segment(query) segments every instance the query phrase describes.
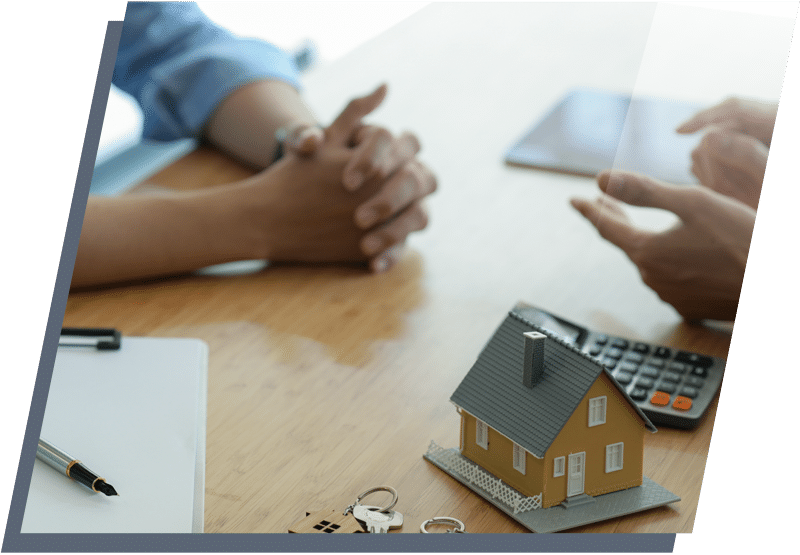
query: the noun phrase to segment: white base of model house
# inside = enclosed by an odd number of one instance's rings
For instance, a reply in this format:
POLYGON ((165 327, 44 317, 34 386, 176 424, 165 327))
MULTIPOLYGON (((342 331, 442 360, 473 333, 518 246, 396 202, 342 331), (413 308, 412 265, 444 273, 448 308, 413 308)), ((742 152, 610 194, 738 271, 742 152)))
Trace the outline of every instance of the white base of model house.
POLYGON ((482 497, 532 532, 543 533, 553 533, 677 502, 680 498, 648 478, 643 476, 643 485, 590 498, 586 496, 577 502, 568 503, 569 507, 560 505, 544 509, 519 510, 520 500, 531 500, 536 498, 524 498, 496 478, 490 487, 494 491, 489 491, 486 480, 469 479, 463 469, 474 467, 484 474, 488 473, 461 455, 457 448, 443 449, 432 443, 424 458, 482 497), (505 492, 498 492, 499 487, 513 491, 511 497, 505 492), (511 498, 516 507, 509 503, 511 498))

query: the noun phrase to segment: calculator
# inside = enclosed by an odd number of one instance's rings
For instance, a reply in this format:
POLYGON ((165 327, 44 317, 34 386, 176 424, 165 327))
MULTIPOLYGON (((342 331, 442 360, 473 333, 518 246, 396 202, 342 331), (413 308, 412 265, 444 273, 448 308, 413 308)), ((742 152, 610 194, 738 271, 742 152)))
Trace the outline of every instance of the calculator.
POLYGON ((688 429, 696 427, 721 385, 726 361, 718 358, 595 332, 538 308, 521 303, 513 310, 528 321, 557 335, 600 361, 653 424, 688 429))

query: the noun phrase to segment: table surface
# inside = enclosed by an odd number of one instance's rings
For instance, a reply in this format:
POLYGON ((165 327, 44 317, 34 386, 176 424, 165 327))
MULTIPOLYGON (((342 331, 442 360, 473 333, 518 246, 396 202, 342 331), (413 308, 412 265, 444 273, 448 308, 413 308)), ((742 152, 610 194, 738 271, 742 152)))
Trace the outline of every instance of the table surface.
MULTIPOLYGON (((595 196, 594 180, 504 166, 503 151, 568 88, 580 85, 714 102, 731 93, 777 99, 781 83, 768 63, 789 45, 792 21, 728 14, 723 31, 739 38, 732 44, 692 51, 702 39, 691 26, 724 19, 714 11, 698 10, 687 17, 687 7, 634 4, 433 4, 341 60, 305 77, 308 100, 326 122, 353 96, 386 79, 390 86, 389 99, 373 118, 395 130, 414 129, 423 143, 422 159, 438 174, 440 189, 428 204, 432 220, 427 230, 412 237, 402 262, 384 275, 369 275, 359 268, 249 264, 219 268, 192 275, 70 294, 64 325, 120 328, 127 335, 202 338, 210 347, 208 395, 205 532, 284 532, 310 510, 347 507, 362 490, 387 483, 399 491, 397 509, 405 515, 404 532, 416 532, 423 521, 442 514, 462 519, 470 532, 523 532, 527 530, 421 458, 432 440, 444 447, 458 447, 460 420, 449 398, 496 327, 518 300, 535 304, 595 330, 726 358, 732 327, 688 325, 641 282, 637 270, 620 251, 605 242, 567 203, 571 196, 595 196), (672 49, 666 69, 661 47, 675 22, 681 21, 685 67, 679 68, 672 49), (758 44, 765 56, 730 62, 729 55, 758 44), (756 30, 741 38, 737 24, 756 30), (770 33, 774 40, 762 42, 760 33, 770 33), (713 61, 714 71, 696 69, 713 61)), ((579 528, 583 532, 692 532, 716 411, 716 398, 705 420, 692 432, 663 428, 645 438, 644 474, 681 497, 680 503, 579 528)), ((245 177, 251 172, 212 150, 201 148, 148 179, 146 183, 179 189, 212 186, 245 177)), ((660 227, 672 223, 671 216, 640 209, 633 216, 642 225, 660 227)))

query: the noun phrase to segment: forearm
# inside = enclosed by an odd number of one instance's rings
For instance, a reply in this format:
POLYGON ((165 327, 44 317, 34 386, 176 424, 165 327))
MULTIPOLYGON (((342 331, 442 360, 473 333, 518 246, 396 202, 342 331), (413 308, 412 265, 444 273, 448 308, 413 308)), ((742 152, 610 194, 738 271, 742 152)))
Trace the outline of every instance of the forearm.
POLYGON ((263 253, 258 229, 248 225, 247 219, 236 216, 241 213, 237 186, 226 186, 205 191, 124 196, 118 197, 90 197, 87 206, 72 281, 73 288, 185 273, 210 265, 243 259, 260 258, 263 253))
POLYGON ((290 84, 277 80, 264 80, 249 84, 236 90, 223 100, 211 116, 203 136, 216 146, 239 160, 259 169, 265 168, 273 162, 277 144, 275 138, 276 131, 284 127, 299 124, 317 124, 316 119, 298 91, 290 84))

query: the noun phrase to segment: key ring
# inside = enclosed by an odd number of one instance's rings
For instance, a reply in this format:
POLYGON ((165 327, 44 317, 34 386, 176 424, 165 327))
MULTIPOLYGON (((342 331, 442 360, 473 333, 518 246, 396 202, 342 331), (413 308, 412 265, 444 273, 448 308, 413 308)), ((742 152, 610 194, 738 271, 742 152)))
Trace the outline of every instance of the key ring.
POLYGON ((425 521, 420 525, 420 533, 429 533, 426 528, 431 524, 444 524, 454 526, 456 529, 448 529, 446 533, 466 533, 464 522, 452 517, 445 517, 439 516, 425 521))
POLYGON ((355 506, 361 504, 360 502, 367 496, 380 491, 385 491, 391 493, 393 497, 391 503, 387 506, 377 511, 382 513, 388 511, 394 507, 398 499, 398 495, 396 490, 389 486, 379 486, 370 489, 360 494, 355 503, 348 506, 344 513, 345 515, 352 511, 355 506))

